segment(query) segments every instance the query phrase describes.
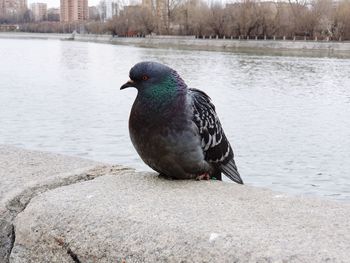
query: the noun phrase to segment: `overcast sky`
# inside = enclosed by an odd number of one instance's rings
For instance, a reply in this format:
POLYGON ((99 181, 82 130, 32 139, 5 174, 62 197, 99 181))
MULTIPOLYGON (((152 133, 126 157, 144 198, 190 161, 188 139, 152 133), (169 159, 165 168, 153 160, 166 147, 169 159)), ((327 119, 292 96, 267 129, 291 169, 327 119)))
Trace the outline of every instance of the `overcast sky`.
MULTIPOLYGON (((52 7, 59 7, 60 4, 60 0, 28 0, 28 5, 29 7, 31 3, 38 2, 43 3, 47 3, 49 8, 52 7)), ((93 6, 98 4, 100 0, 89 0, 88 3, 89 6, 93 6)))

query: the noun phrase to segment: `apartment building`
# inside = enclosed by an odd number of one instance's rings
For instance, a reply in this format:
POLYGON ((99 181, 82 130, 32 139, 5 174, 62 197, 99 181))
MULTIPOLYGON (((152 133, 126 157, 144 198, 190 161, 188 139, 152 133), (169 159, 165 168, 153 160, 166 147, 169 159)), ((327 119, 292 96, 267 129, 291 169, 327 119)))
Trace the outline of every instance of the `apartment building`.
POLYGON ((35 21, 40 21, 47 20, 47 4, 45 3, 32 3, 30 6, 31 12, 32 10, 33 17, 35 21))
POLYGON ((77 22, 87 20, 89 16, 88 13, 89 13, 88 4, 88 0, 61 0, 60 3, 60 18, 61 22, 77 22))

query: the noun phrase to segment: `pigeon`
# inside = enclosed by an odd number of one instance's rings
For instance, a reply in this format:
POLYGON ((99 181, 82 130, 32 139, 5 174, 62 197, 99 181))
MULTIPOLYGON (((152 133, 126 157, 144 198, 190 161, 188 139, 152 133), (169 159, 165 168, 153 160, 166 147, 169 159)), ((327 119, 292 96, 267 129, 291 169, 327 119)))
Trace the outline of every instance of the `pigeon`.
POLYGON ((184 81, 175 70, 161 63, 145 61, 138 63, 132 67, 129 73, 130 80, 121 86, 121 90, 126 88, 133 87, 137 89, 138 93, 132 107, 129 119, 129 132, 132 143, 143 161, 150 167, 164 177, 175 179, 189 179, 206 180, 213 179, 222 180, 221 172, 236 183, 243 184, 242 180, 234 160, 234 153, 225 135, 211 99, 206 93, 198 89, 188 88, 184 81))

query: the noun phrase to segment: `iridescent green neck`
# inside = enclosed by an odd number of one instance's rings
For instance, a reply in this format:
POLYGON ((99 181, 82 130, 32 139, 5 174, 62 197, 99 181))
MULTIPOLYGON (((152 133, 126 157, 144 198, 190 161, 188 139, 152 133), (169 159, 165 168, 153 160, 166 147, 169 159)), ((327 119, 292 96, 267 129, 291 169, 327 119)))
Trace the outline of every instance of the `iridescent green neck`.
POLYGON ((176 81, 173 76, 170 76, 161 82, 157 84, 153 84, 153 85, 146 88, 142 91, 139 97, 140 100, 148 104, 151 104, 148 106, 160 107, 164 106, 165 107, 173 102, 181 89, 176 81))

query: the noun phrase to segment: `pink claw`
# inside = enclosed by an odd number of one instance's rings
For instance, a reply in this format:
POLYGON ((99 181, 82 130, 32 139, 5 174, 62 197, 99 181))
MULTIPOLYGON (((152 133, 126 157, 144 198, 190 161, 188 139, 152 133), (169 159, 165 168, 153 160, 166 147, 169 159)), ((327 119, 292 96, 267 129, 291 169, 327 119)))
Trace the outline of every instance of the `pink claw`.
POLYGON ((205 173, 198 175, 196 178, 196 180, 209 180, 210 178, 210 177, 209 173, 205 173))

